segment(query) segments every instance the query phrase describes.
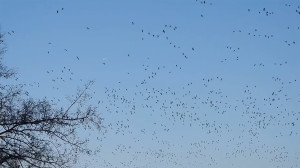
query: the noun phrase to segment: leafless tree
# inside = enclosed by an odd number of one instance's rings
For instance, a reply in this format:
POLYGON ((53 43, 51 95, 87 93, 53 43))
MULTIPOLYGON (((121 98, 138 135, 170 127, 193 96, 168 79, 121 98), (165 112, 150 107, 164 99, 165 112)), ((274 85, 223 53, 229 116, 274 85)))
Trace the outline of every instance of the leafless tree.
MULTIPOLYGON (((92 83, 90 81, 83 90, 79 91, 76 97, 72 100, 67 108, 58 107, 45 99, 39 100, 35 100, 27 96, 21 87, 13 85, 4 85, 0 83, 0 167, 22 167, 26 168, 55 167, 68 167, 70 162, 76 160, 78 153, 87 150, 85 145, 88 139, 77 136, 79 130, 95 128, 100 131, 101 119, 97 112, 95 107, 87 104, 86 100, 87 96, 87 91, 92 83)), ((12 78, 16 73, 2 64, 2 58, 5 51, 3 36, 1 33, 0 38, 0 81, 12 78)))

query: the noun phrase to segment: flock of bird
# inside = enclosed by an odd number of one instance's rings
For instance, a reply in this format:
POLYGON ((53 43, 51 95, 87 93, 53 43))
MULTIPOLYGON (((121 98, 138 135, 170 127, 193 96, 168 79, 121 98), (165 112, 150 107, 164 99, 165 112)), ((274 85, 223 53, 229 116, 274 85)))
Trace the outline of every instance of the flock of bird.
MULTIPOLYGON (((158 64, 151 62, 151 56, 146 56, 145 62, 140 62, 140 66, 133 71, 125 71, 129 80, 134 78, 134 73, 138 72, 144 74, 142 78, 138 77, 130 81, 130 85, 123 85, 126 81, 120 79, 113 85, 102 88, 103 92, 93 92, 90 98, 99 108, 104 117, 103 128, 103 134, 97 137, 94 146, 101 146, 94 156, 89 155, 95 165, 84 165, 89 167, 157 167, 243 167, 253 161, 273 167, 291 167, 295 168, 300 166, 299 151, 293 151, 287 143, 299 143, 300 105, 299 78, 295 74, 283 76, 280 72, 283 68, 288 69, 291 61, 285 57, 273 61, 266 58, 244 66, 253 74, 264 73, 268 68, 275 69, 273 73, 261 82, 259 78, 253 84, 232 79, 231 75, 210 75, 202 74, 196 80, 175 78, 180 73, 189 76, 186 69, 201 49, 195 46, 186 46, 182 43, 177 42, 173 37, 180 29, 179 25, 166 24, 159 27, 159 31, 154 31, 150 28, 144 28, 134 20, 127 23, 136 33, 142 44, 146 41, 158 41, 164 43, 165 47, 176 53, 179 57, 180 62, 172 61, 158 64), (241 85, 232 84, 239 81, 241 85)), ((76 71, 67 65, 62 67, 45 71, 54 90, 59 90, 63 82, 76 82, 76 71)), ((224 44, 224 50, 229 57, 218 59, 215 64, 222 66, 231 66, 230 61, 240 62, 244 59, 243 52, 245 47, 240 44, 224 44)), ((258 40, 275 40, 280 35, 271 33, 256 28, 250 30, 236 29, 231 31, 232 35, 258 40)), ((287 30, 298 31, 294 40, 283 40, 282 44, 291 47, 297 47, 300 33, 299 26, 294 27, 288 26, 287 30)), ((267 8, 257 10, 245 8, 245 12, 252 13, 256 12, 260 15, 275 17, 277 13, 267 8)), ((80 65, 84 57, 76 55, 71 58, 80 65)), ((103 56, 99 62, 106 68, 108 58, 103 56)), ((213 2, 196 0, 196 2, 205 5, 213 6, 213 2)), ((127 59, 133 59, 134 54, 126 52, 127 59)), ((62 8, 57 10, 56 15, 67 11, 62 8)), ((92 30, 93 26, 86 26, 85 32, 92 30)), ((296 14, 300 14, 300 6, 296 6, 296 14)), ((45 55, 52 55, 50 48, 45 55)), ((40 83, 35 83, 30 86, 40 86, 40 83)), ((51 102, 60 101, 60 99, 54 98, 51 102)), ((285 7, 295 7, 285 3, 285 7)), ((49 47, 56 42, 48 42, 49 47)), ((66 47, 64 53, 70 52, 66 47)), ((14 34, 14 30, 7 33, 14 34)), ((198 70, 194 69, 196 75, 198 70)))

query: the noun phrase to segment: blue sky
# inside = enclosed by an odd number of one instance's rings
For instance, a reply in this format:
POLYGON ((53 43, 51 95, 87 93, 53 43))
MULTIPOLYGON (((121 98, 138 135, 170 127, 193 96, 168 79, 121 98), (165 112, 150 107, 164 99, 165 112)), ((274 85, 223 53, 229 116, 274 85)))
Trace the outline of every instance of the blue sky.
POLYGON ((34 98, 60 99, 58 105, 68 106, 67 97, 72 95, 89 80, 96 81, 91 90, 93 97, 91 102, 98 106, 99 112, 104 118, 102 135, 83 132, 80 136, 90 136, 92 141, 88 144, 92 148, 101 150, 97 154, 90 156, 83 155, 75 167, 185 167, 189 168, 198 167, 284 167, 299 167, 300 162, 299 133, 300 102, 299 67, 300 60, 299 55, 300 30, 299 17, 300 4, 295 1, 223 1, 217 0, 204 2, 192 0, 139 1, 135 0, 121 1, 88 1, 76 0, 72 1, 0 0, 0 18, 1 32, 6 33, 7 50, 4 61, 7 65, 16 69, 19 73, 17 82, 29 84, 26 88, 34 98), (95 138, 102 137, 100 141, 95 138))

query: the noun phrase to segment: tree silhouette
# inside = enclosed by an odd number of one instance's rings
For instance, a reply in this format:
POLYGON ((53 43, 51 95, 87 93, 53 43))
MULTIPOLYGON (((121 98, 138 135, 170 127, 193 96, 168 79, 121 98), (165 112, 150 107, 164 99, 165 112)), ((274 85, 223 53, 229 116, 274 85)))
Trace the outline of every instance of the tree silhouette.
MULTIPOLYGON (((85 146, 88 139, 79 137, 77 133, 81 130, 95 128, 100 130, 101 123, 101 119, 97 112, 95 107, 86 104, 88 96, 87 91, 93 82, 89 82, 82 90, 78 92, 75 98, 65 110, 63 107, 58 108, 45 99, 41 100, 35 100, 26 95, 21 86, 9 85, 3 85, 1 81, 0 86, 0 167, 37 167, 68 167, 71 161, 77 158, 79 152, 87 150, 85 146)), ((15 76, 15 72, 2 64, 2 58, 5 52, 3 34, 0 34, 0 81, 6 80, 15 76)))

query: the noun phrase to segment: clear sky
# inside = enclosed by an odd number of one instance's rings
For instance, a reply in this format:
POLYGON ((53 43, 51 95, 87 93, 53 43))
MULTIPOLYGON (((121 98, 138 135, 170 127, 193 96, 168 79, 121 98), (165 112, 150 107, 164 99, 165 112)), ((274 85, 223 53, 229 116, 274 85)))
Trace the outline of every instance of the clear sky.
POLYGON ((247 1, 227 0, 199 1, 193 0, 68 0, 0 0, 0 31, 5 34, 7 49, 4 60, 5 64, 17 70, 19 74, 16 83, 26 83, 29 94, 37 99, 46 97, 63 106, 69 105, 66 97, 76 94, 76 88, 82 88, 88 80, 96 81, 90 91, 93 96, 91 102, 97 106, 104 120, 101 134, 93 132, 82 132, 79 136, 91 136, 90 147, 100 151, 91 155, 82 155, 78 163, 73 167, 98 167, 197 168, 201 167, 214 168, 250 168, 257 167, 272 168, 276 167, 287 168, 300 167, 300 123, 299 119, 300 115, 300 2, 295 0, 257 0, 247 1))

